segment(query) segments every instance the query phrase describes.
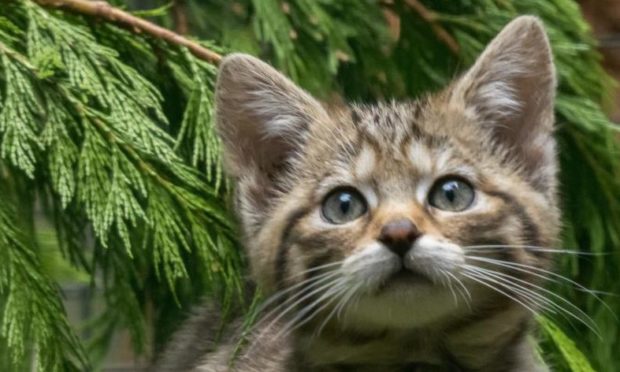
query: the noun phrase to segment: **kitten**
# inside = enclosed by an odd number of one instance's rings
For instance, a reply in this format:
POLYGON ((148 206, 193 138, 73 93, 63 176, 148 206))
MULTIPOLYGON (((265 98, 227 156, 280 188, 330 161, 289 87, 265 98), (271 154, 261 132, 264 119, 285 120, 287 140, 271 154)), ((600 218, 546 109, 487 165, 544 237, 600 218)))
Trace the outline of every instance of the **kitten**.
POLYGON ((530 343, 533 313, 542 301, 534 289, 540 279, 540 271, 514 269, 527 267, 547 270, 550 265, 549 252, 535 248, 555 245, 560 223, 556 191, 556 156, 553 136, 555 76, 550 47, 540 20, 526 15, 513 21, 493 40, 470 70, 440 93, 412 102, 326 108, 267 64, 241 53, 223 59, 217 85, 217 125, 223 144, 227 170, 237 183, 236 209, 241 221, 253 280, 272 297, 262 316, 239 349, 234 331, 218 348, 208 343, 207 316, 197 316, 172 342, 173 350, 160 361, 159 370, 228 371, 447 371, 516 372, 546 370, 530 343))

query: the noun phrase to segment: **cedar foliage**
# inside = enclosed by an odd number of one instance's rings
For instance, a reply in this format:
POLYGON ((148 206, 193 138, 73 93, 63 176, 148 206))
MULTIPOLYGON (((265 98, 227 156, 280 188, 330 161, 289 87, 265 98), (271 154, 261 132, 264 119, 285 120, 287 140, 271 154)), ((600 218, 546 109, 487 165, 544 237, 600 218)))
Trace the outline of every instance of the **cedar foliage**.
MULTIPOLYGON (((100 20, 44 8, 29 0, 3 1, 0 10, 0 370, 87 370, 97 364, 114 329, 129 328, 136 352, 149 354, 163 343, 185 312, 203 296, 212 297, 231 307, 241 298, 243 265, 233 219, 227 207, 228 186, 221 172, 217 137, 213 133, 213 85, 217 67, 193 57, 187 50, 100 20), (52 223, 63 260, 83 272, 94 287, 103 288, 106 310, 85 326, 89 338, 79 337, 66 320, 55 272, 45 265, 46 245, 41 238, 41 216, 52 223)), ((192 0, 185 3, 191 34, 216 41, 202 44, 210 48, 249 52, 268 60, 311 92, 326 99, 339 94, 353 101, 413 97, 442 87, 475 59, 483 47, 509 20, 520 14, 536 14, 545 21, 555 54, 560 82, 557 106, 565 219, 564 247, 596 256, 563 255, 558 258, 558 271, 593 289, 620 294, 617 270, 620 264, 620 152, 615 129, 601 110, 611 83, 601 68, 591 36, 576 4, 569 0, 529 0, 423 1, 427 13, 420 13, 418 1, 298 0, 192 0), (443 29, 458 50, 437 31, 443 29)), ((555 370, 586 371, 620 371, 613 354, 620 346, 618 324, 612 313, 620 309, 618 297, 605 298, 611 311, 590 295, 563 283, 552 288, 588 313, 599 326, 600 337, 583 325, 551 314, 541 319, 544 355, 555 370)), ((137 13, 172 28, 171 6, 148 0, 150 10, 137 13)), ((115 0, 110 3, 131 9, 146 2, 115 0)))

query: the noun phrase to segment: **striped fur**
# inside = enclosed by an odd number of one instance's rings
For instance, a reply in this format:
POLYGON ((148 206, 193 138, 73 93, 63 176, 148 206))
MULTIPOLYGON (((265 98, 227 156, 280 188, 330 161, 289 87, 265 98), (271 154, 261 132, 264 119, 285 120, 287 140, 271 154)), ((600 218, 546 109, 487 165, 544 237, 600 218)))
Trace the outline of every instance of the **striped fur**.
MULTIPOLYGON (((551 261, 548 252, 524 246, 554 247, 559 225, 556 191, 556 161, 553 131, 554 70, 549 45, 540 21, 532 17, 519 17, 495 38, 471 69, 442 92, 417 101, 328 107, 319 103, 271 67, 247 55, 232 54, 222 62, 217 89, 218 124, 229 174, 237 181, 237 212, 241 219, 252 280, 274 298, 238 353, 233 353, 235 336, 218 348, 212 347, 190 363, 194 371, 480 371, 507 372, 544 370, 527 341, 536 304, 522 298, 517 286, 499 292, 467 276, 465 266, 488 267, 471 259, 474 255, 548 270, 551 261), (342 185, 355 187, 367 201, 369 211, 356 220, 340 225, 329 224, 321 214, 321 203, 330 191, 342 185), (476 196, 472 207, 462 212, 443 211, 429 206, 428 195, 434 183, 446 176, 457 176, 474 185, 476 196), (377 239, 388 222, 404 218, 413 222, 421 234, 401 260, 377 239), (425 280, 395 282, 391 276, 402 267, 419 274, 425 280), (514 249, 490 249, 480 253, 471 245, 511 245, 514 249)), ((497 275, 510 274, 512 283, 538 283, 541 277, 494 266, 497 275)), ((189 358, 177 349, 164 357, 159 369, 174 370, 175 360, 187 364, 189 358)), ((196 328, 191 331, 196 343, 209 344, 207 335, 196 328)))

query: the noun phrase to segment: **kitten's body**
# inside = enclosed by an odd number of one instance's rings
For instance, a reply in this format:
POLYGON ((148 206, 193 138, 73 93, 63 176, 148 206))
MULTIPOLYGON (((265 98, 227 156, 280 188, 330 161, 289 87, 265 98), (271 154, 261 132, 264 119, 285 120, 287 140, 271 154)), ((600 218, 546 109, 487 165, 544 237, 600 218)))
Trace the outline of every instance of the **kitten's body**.
POLYGON ((530 342, 525 336, 529 330, 529 324, 520 310, 494 311, 492 317, 475 321, 464 319, 440 326, 414 330, 364 332, 354 328, 345 330, 335 324, 325 327, 320 335, 315 334, 316 328, 322 326, 322 318, 293 334, 284 336, 279 335, 286 322, 270 324, 255 330, 240 344, 243 332, 240 324, 232 325, 218 347, 207 340, 215 331, 212 324, 219 324, 212 316, 214 310, 210 308, 208 314, 197 314, 171 343, 175 346, 158 364, 158 371, 186 371, 223 372, 227 371, 258 372, 339 372, 344 371, 367 372, 442 372, 475 371, 511 372, 522 371, 532 372, 545 371, 532 352, 530 342), (454 344, 450 350, 450 343, 454 344))
POLYGON ((546 252, 526 247, 552 247, 558 230, 553 129, 554 72, 549 47, 540 23, 529 16, 514 21, 494 40, 469 72, 440 94, 411 103, 396 103, 326 109, 266 64, 247 56, 235 55, 223 60, 218 85, 218 128, 223 139, 228 170, 237 182, 237 207, 244 231, 253 280, 276 298, 241 346, 237 343, 242 331, 233 329, 221 347, 209 346, 205 317, 201 315, 173 340, 171 350, 159 363, 159 370, 315 372, 324 371, 455 371, 508 372, 544 370, 528 340, 532 320, 531 311, 542 301, 523 288, 535 289, 541 276, 495 264, 489 260, 546 270, 550 264, 546 252), (465 208, 450 210, 467 197, 470 185, 474 196, 465 208))

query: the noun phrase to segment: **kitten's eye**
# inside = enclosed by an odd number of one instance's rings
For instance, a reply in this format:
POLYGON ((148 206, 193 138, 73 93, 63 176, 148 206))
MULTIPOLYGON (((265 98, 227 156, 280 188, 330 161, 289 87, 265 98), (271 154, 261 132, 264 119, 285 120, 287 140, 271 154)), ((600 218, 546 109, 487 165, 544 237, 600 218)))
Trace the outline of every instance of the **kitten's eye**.
POLYGON ((431 206, 443 210, 457 212, 467 209, 473 202, 475 194, 471 185, 462 179, 456 178, 442 178, 432 187, 429 197, 429 202, 431 206))
POLYGON ((329 222, 335 224, 343 224, 351 221, 359 217, 365 213, 367 209, 366 201, 360 192, 351 187, 339 187, 330 192, 324 200, 322 206, 322 216, 329 222))

